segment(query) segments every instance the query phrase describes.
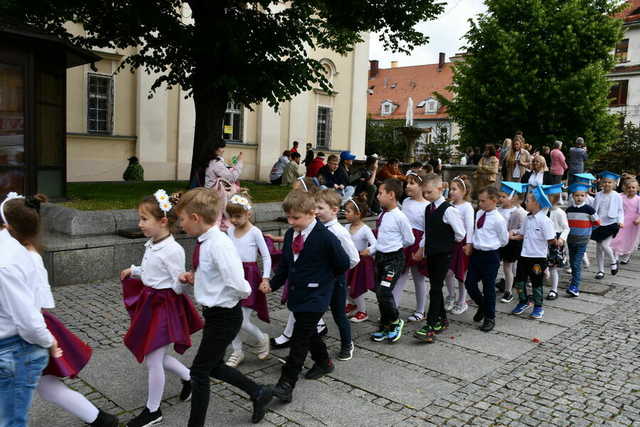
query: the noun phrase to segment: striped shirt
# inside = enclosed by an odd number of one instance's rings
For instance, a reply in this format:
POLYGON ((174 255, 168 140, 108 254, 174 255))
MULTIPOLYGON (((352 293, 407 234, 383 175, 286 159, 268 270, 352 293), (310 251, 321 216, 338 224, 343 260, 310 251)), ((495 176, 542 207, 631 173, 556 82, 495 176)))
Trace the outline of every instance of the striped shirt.
POLYGON ((593 207, 587 204, 583 204, 579 206, 571 206, 567 208, 566 212, 570 230, 567 242, 570 244, 587 244, 591 235, 592 229, 595 226, 599 225, 599 220, 595 210, 593 207))

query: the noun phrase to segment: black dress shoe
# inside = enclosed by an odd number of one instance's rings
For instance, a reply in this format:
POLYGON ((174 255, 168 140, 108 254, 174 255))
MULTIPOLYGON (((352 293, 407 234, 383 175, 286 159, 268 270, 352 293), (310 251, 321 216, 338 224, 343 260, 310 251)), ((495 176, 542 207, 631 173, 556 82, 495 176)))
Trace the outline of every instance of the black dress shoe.
POLYGON ((285 403, 290 403, 292 400, 292 396, 293 386, 287 382, 280 380, 277 385, 272 388, 272 394, 281 401, 285 403))
POLYGON ((473 317, 473 321, 475 322, 479 322, 483 320, 484 316, 484 312, 482 308, 483 307, 479 307, 476 312, 476 313, 473 317))
POLYGON ((277 343, 275 338, 270 338, 270 346, 272 349, 276 349, 289 348, 290 346, 290 337, 286 342, 279 344, 277 343))
POLYGON ((493 319, 491 319, 485 318, 483 323, 480 327, 479 329, 484 332, 488 332, 494 329, 495 324, 495 320, 493 319))
POLYGON ((506 284, 505 279, 501 279, 497 282, 496 283, 496 289, 501 292, 504 292, 506 287, 506 284))
POLYGON ((255 397, 253 400, 253 406, 252 423, 259 423, 264 417, 266 413, 266 407, 271 401, 273 397, 273 391, 271 387, 262 385, 264 386, 260 386, 255 397))
POLYGON ((97 418, 89 425, 92 427, 119 427, 119 419, 115 416, 104 411, 100 409, 97 418))
POLYGON ((312 368, 308 370, 305 374, 305 379, 318 379, 334 371, 335 368, 332 361, 329 360, 326 364, 322 365, 315 363, 312 368))

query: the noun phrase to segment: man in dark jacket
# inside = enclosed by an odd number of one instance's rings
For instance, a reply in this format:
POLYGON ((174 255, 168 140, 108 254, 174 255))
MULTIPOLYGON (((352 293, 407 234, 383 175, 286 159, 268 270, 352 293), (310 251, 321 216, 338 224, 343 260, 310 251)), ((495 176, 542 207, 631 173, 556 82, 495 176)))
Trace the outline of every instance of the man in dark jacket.
POLYGON ((306 154, 303 162, 306 168, 310 168, 309 167, 314 159, 314 152, 312 148, 312 144, 307 142, 306 147, 306 154))

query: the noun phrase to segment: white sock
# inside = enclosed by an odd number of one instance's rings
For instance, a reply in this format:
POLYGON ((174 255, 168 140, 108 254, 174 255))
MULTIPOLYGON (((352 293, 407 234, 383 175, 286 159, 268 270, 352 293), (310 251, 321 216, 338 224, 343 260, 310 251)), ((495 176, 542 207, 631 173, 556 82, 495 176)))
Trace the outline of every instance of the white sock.
POLYGON ((367 312, 366 303, 364 294, 363 294, 358 297, 354 299, 353 300, 357 307, 357 311, 365 313, 367 312))
POLYGON ((289 314, 286 327, 281 335, 274 340, 278 344, 282 344, 289 341, 291 339, 295 323, 295 318, 292 312, 289 312, 289 314))
POLYGON ((505 280, 505 292, 507 292, 511 293, 512 291, 513 286, 514 282, 514 276, 515 264, 517 263, 503 262, 503 269, 505 280))
POLYGON ((425 309, 427 297, 427 291, 426 278, 419 271, 417 266, 411 267, 411 272, 414 282, 416 298, 416 312, 425 314, 425 309))
POLYGON ((445 281, 448 293, 447 296, 452 299, 455 298, 455 287, 457 284, 457 280, 453 271, 452 270, 448 270, 446 276, 445 281))
POLYGON ((590 263, 587 251, 585 250, 583 257, 583 262, 586 267, 589 267, 590 265, 590 263))
POLYGON ((552 290, 557 293, 559 280, 559 271, 558 267, 550 267, 550 275, 552 287, 552 290))
POLYGON ((457 301, 460 306, 464 305, 466 302, 466 289, 464 283, 464 281, 459 281, 458 279, 458 299, 457 301))
POLYGON ((606 238, 602 243, 602 249, 604 253, 605 256, 610 260, 610 264, 613 264, 617 262, 617 259, 610 245, 613 239, 612 235, 611 237, 606 238))
POLYGON ((603 245, 604 241, 600 242, 597 242, 596 247, 596 260, 599 273, 600 272, 604 272, 604 252, 603 245))
POLYGON ((407 283, 409 276, 409 271, 408 271, 400 275, 392 291, 396 306, 399 307, 402 294, 405 287, 407 283))
POLYGON ((97 418, 99 414, 99 410, 83 395, 69 388, 57 377, 50 375, 43 375, 38 383, 37 390, 41 398, 58 406, 77 417, 87 424, 94 422, 97 418))

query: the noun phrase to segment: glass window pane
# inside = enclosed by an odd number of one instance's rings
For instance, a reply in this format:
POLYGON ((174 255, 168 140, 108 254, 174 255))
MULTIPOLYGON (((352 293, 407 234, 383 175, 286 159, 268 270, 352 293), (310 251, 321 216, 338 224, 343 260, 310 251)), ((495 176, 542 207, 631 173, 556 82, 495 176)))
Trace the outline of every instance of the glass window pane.
MULTIPOLYGON (((22 67, 14 65, 0 64, 0 165, 20 165, 24 164, 24 77, 22 67)), ((14 178, 16 176, 14 172, 2 172, 4 175, 0 180, 7 180, 5 184, 0 183, 0 188, 8 186, 9 181, 14 182, 18 179, 22 186, 23 178, 14 178)), ((25 190, 21 187, 15 190, 22 192, 25 190)))

